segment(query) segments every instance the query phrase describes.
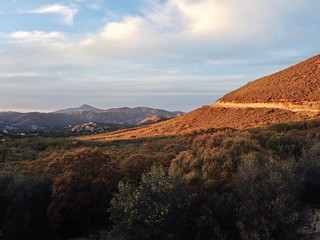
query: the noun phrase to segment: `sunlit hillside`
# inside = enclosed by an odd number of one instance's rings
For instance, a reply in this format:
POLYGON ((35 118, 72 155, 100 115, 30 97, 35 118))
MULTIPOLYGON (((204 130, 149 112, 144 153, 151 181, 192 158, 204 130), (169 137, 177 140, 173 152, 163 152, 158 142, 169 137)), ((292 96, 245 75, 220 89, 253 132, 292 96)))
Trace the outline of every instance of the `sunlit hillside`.
POLYGON ((231 127, 240 129, 245 128, 256 127, 278 123, 287 123, 317 118, 319 117, 320 109, 320 55, 318 55, 289 68, 269 76, 259 79, 244 86, 226 95, 210 106, 204 106, 184 115, 168 121, 144 127, 129 130, 125 130, 79 138, 81 140, 93 140, 104 141, 155 137, 184 134, 211 128, 231 127))

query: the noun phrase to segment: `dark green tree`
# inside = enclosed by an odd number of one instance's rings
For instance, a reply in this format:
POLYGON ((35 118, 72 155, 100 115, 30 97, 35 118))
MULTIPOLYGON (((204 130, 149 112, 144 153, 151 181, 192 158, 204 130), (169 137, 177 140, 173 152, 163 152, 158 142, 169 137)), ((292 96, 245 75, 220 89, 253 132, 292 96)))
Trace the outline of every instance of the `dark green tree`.
POLYGON ((162 167, 153 167, 148 171, 143 174, 141 180, 140 185, 135 188, 123 182, 119 182, 119 193, 115 194, 111 202, 111 206, 109 210, 111 214, 111 218, 114 222, 114 228, 110 235, 116 239, 187 239, 188 219, 188 213, 192 204, 193 194, 189 191, 186 180, 179 175, 172 173, 167 173, 162 167))
POLYGON ((304 174, 303 183, 303 189, 301 195, 301 199, 304 203, 313 205, 320 206, 320 143, 316 143, 312 148, 305 152, 299 162, 299 171, 304 174))
POLYGON ((272 150, 274 154, 278 155, 279 156, 284 159, 287 158, 292 157, 296 157, 301 156, 303 148, 303 145, 300 139, 297 139, 289 136, 285 134, 278 134, 280 135, 275 135, 270 138, 267 142, 266 144, 266 148, 272 150))
POLYGON ((0 239, 10 240, 13 239, 17 240, 21 239, 54 239, 53 229, 50 228, 46 213, 46 210, 50 202, 51 182, 45 179, 38 179, 34 180, 21 176, 8 173, 0 173, 0 239))
POLYGON ((254 240, 263 239, 281 239, 289 233, 294 231, 299 226, 301 218, 299 215, 299 203, 297 197, 301 188, 301 181, 296 173, 296 165, 294 161, 279 162, 272 159, 267 160, 263 159, 258 159, 253 155, 243 160, 235 177, 234 182, 234 190, 236 193, 239 201, 237 226, 239 229, 242 239, 250 239, 254 240))

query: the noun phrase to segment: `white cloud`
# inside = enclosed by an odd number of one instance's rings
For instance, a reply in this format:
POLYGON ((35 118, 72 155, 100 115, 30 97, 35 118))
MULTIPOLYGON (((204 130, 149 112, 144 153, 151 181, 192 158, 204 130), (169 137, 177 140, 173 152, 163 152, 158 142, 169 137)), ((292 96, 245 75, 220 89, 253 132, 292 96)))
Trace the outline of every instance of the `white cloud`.
POLYGON ((109 39, 117 39, 128 40, 132 37, 137 36, 140 32, 141 34, 141 27, 143 23, 143 19, 139 17, 127 17, 121 22, 112 22, 107 24, 105 28, 101 31, 100 35, 102 38, 109 39))
POLYGON ((6 36, 8 38, 12 40, 19 41, 23 41, 23 42, 27 41, 32 42, 36 41, 51 42, 49 41, 56 43, 59 41, 64 40, 65 38, 64 34, 63 34, 59 32, 52 32, 34 31, 30 32, 26 31, 16 31, 18 32, 14 32, 6 36))
POLYGON ((212 1, 208 0, 202 1, 195 1, 177 0, 173 0, 169 2, 168 7, 177 8, 183 18, 185 19, 188 30, 196 34, 206 33, 221 29, 223 29, 228 23, 229 18, 228 13, 229 15, 229 10, 222 5, 219 1, 212 1))
POLYGON ((73 21, 74 17, 78 10, 77 9, 73 7, 60 4, 52 4, 54 5, 49 5, 29 10, 21 11, 24 13, 44 14, 56 14, 61 16, 62 20, 63 23, 69 25, 73 25, 73 21))
MULTIPOLYGON (((120 50, 130 54, 130 49, 137 49, 133 53, 135 54, 140 51, 140 54, 148 53, 152 49, 153 53, 159 51, 164 54, 164 47, 167 54, 171 55, 176 53, 180 54, 186 50, 188 54, 192 48, 197 47, 198 51, 207 50, 209 43, 215 52, 230 51, 234 50, 241 51, 250 47, 254 50, 272 46, 276 47, 277 44, 288 39, 287 33, 291 30, 285 28, 288 20, 292 20, 286 18, 290 12, 298 13, 302 4, 294 3, 296 7, 292 8, 286 9, 285 4, 277 4, 277 0, 258 0, 253 2, 248 0, 200 0, 196 1, 186 0, 169 0, 164 3, 152 1, 144 11, 142 16, 124 16, 121 21, 108 22, 105 27, 98 31, 83 38, 80 42, 87 43, 87 47, 94 46, 99 46, 101 52, 117 48, 117 55, 120 50), (238 49, 240 45, 243 49, 238 49)), ((292 4, 290 0, 283 0, 286 2, 292 4)))
MULTIPOLYGON (((245 55, 254 54, 267 51, 272 54, 283 51, 290 52, 296 45, 296 33, 293 25, 288 26, 295 16, 302 17, 307 17, 315 10, 312 6, 297 0, 284 0, 280 3, 276 0, 223 0, 169 0, 165 2, 149 0, 146 8, 142 11, 142 15, 131 15, 123 16, 122 20, 109 22, 99 30, 85 35, 69 36, 68 38, 63 34, 56 32, 49 33, 39 32, 16 32, 11 34, 11 38, 17 40, 30 39, 27 41, 48 41, 47 50, 52 46, 52 51, 56 51, 58 57, 65 58, 75 62, 86 61, 85 63, 122 61, 131 62, 143 62, 150 58, 154 62, 158 61, 190 62, 203 62, 210 65, 235 64, 245 63, 245 55), (57 50, 54 41, 61 43, 57 50), (244 62, 238 61, 244 58, 244 62)), ((64 16, 67 22, 71 22, 77 10, 63 5, 56 4, 28 11, 36 13, 58 13, 64 16)), ((318 37, 309 34, 304 36, 305 41, 312 41, 318 37)))

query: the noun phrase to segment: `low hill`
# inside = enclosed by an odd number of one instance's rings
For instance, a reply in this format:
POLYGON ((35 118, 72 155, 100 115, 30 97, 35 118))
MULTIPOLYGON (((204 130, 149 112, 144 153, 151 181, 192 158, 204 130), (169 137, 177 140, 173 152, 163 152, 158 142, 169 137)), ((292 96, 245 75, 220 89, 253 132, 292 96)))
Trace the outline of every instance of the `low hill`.
POLYGON ((284 123, 302 121, 315 118, 319 118, 320 108, 320 54, 289 68, 279 72, 252 82, 226 95, 210 106, 204 106, 191 112, 171 120, 144 127, 127 130, 123 130, 105 134, 96 135, 80 138, 82 140, 89 140, 106 141, 137 138, 159 137, 164 136, 190 133, 196 131, 214 128, 228 127, 235 128, 245 128, 261 126, 278 123, 284 123))

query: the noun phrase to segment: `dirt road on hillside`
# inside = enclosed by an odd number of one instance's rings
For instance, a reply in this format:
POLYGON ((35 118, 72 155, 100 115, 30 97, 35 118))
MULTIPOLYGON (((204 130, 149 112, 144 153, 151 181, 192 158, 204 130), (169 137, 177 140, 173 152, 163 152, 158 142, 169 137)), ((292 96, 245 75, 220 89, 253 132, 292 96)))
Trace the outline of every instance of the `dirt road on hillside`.
POLYGON ((212 107, 216 107, 235 108, 270 108, 286 110, 294 112, 300 112, 315 113, 320 113, 320 103, 310 103, 296 104, 287 102, 271 103, 242 103, 226 102, 222 102, 218 101, 212 105, 212 107))

